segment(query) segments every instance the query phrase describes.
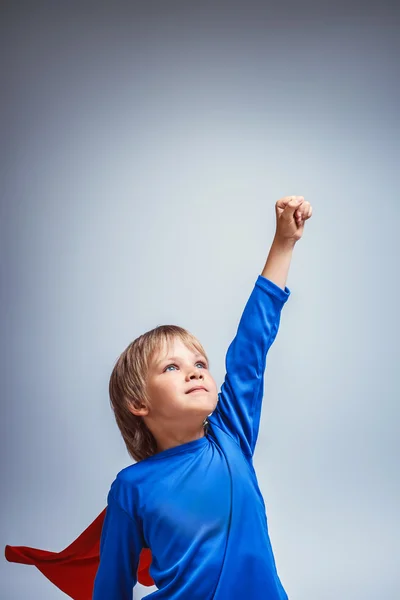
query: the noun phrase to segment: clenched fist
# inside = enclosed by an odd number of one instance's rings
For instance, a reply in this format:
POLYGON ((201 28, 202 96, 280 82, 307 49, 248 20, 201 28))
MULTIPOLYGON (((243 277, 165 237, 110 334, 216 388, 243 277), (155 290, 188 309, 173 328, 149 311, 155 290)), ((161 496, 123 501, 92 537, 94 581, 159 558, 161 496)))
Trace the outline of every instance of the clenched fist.
POLYGON ((286 196, 277 201, 275 207, 277 224, 275 237, 280 240, 297 242, 302 237, 304 230, 304 223, 312 216, 312 208, 309 202, 305 201, 303 196, 286 196))

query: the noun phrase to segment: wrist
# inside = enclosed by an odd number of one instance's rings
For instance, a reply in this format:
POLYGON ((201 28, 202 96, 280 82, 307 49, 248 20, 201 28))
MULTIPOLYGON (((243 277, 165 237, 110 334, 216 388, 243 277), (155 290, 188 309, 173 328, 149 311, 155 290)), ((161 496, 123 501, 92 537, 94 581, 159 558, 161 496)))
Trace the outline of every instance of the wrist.
POLYGON ((296 242, 297 241, 292 238, 283 238, 276 234, 275 234, 272 245, 275 248, 281 251, 292 251, 296 243, 296 242))
POLYGON ((285 289, 289 268, 292 258, 293 248, 295 244, 294 240, 280 237, 276 235, 272 243, 265 266, 261 274, 262 276, 271 281, 283 289, 285 289))

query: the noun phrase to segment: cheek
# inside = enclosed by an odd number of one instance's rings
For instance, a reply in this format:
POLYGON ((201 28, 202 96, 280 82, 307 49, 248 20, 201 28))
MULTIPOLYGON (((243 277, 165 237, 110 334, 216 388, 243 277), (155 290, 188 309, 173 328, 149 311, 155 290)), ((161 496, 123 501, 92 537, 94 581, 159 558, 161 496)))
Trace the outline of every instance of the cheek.
POLYGON ((217 386, 215 381, 213 377, 210 374, 209 378, 209 382, 210 381, 212 386, 213 386, 216 391, 217 387, 217 386))
POLYGON ((170 377, 164 381, 158 392, 159 396, 165 399, 166 402, 171 403, 179 403, 178 399, 182 392, 182 383, 178 381, 174 377, 170 377))

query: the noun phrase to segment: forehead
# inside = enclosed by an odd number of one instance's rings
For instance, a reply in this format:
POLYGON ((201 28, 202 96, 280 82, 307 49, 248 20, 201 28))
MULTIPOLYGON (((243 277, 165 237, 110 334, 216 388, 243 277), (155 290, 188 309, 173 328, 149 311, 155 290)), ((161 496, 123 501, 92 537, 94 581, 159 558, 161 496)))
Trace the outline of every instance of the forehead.
POLYGON ((197 357, 204 356, 199 351, 194 345, 193 343, 187 342, 186 343, 178 337, 177 337, 166 340, 164 340, 154 353, 152 359, 152 363, 157 363, 169 357, 175 356, 187 356, 194 355, 192 356, 197 357))

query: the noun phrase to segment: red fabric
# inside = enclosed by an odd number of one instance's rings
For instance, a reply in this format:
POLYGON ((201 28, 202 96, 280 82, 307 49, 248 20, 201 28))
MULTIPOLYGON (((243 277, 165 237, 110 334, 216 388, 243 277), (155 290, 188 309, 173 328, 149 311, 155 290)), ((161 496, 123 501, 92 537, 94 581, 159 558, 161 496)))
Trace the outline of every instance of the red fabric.
MULTIPOLYGON (((63 592, 75 600, 91 600, 92 596, 95 576, 99 565, 99 553, 101 532, 106 510, 105 508, 92 523, 66 548, 60 552, 52 552, 24 546, 5 546, 5 557, 10 562, 33 565, 63 592)), ((152 557, 150 549, 142 549, 137 574, 139 583, 146 586, 153 586, 154 582, 149 573, 152 557)))

